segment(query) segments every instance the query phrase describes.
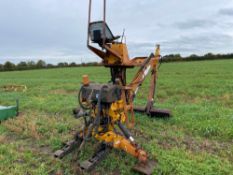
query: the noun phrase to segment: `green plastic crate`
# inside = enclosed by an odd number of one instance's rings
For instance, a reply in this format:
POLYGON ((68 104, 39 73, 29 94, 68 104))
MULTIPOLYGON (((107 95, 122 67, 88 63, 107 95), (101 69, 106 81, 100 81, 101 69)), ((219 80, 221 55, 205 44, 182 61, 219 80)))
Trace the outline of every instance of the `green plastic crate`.
POLYGON ((0 106, 0 121, 6 120, 6 119, 14 117, 18 115, 18 101, 16 106, 0 106))

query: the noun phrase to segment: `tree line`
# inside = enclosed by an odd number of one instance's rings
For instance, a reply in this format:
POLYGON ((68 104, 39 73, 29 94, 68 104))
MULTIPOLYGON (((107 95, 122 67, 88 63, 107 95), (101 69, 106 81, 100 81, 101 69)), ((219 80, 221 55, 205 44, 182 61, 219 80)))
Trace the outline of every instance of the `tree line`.
POLYGON ((37 62, 31 61, 27 61, 29 62, 22 61, 17 64, 12 63, 14 62, 6 61, 4 64, 0 64, 0 71, 7 71, 24 70, 42 69, 56 68, 73 67, 77 67, 94 66, 98 66, 101 64, 97 62, 94 62, 84 63, 78 64, 74 62, 70 63, 65 62, 61 62, 57 64, 48 64, 43 60, 38 60, 37 62))
POLYGON ((218 54, 208 53, 202 56, 197 55, 193 54, 189 56, 183 57, 179 54, 173 54, 167 55, 163 57, 162 58, 163 61, 166 62, 184 61, 195 61, 210 60, 227 59, 233 59, 233 53, 227 54, 218 54))
MULTIPOLYGON (((76 67, 95 66, 99 66, 103 64, 96 62, 83 63, 79 64, 78 64, 74 62, 70 63, 65 62, 61 62, 55 65, 56 64, 47 64, 45 61, 41 60, 36 61, 38 62, 30 61, 26 62, 24 61, 20 62, 17 64, 11 63, 13 62, 8 61, 3 64, 0 64, 0 71, 8 71, 23 70, 42 69, 54 68, 71 67, 76 67)), ((162 59, 163 62, 167 62, 186 61, 197 61, 208 60, 227 59, 233 59, 233 53, 227 54, 217 54, 207 53, 206 55, 200 56, 193 54, 189 56, 185 57, 183 57, 179 54, 172 54, 163 56, 162 59)))

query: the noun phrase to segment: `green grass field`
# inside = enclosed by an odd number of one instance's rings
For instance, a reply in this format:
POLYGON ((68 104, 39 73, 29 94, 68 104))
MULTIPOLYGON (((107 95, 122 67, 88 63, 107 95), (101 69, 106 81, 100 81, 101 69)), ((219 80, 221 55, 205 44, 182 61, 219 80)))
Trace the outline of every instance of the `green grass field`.
MULTIPOLYGON (((226 175, 233 174, 233 60, 222 60, 220 61, 210 61, 171 63, 163 64, 160 68, 156 96, 156 106, 160 108, 169 108, 172 112, 174 117, 167 119, 154 119, 138 114, 136 116, 137 125, 133 131, 136 135, 138 143, 150 153, 151 158, 158 159, 158 164, 153 174, 184 174, 195 174, 226 175)), ((110 80, 109 70, 102 67, 88 67, 84 68, 70 68, 13 72, 0 72, 0 87, 9 84, 22 84, 28 87, 27 92, 6 92, 0 88, 0 105, 13 105, 16 98, 20 99, 20 109, 21 113, 19 117, 5 121, 0 124, 0 175, 23 175, 70 174, 74 174, 77 167, 77 159, 84 159, 91 155, 95 145, 87 144, 80 155, 74 154, 68 156, 61 161, 52 157, 53 151, 61 147, 62 143, 72 138, 72 134, 80 127, 82 122, 72 117, 71 110, 77 106, 77 94, 80 87, 81 78, 83 74, 89 74, 91 81, 104 83, 110 80)), ((93 174, 134 174, 130 169, 136 162, 131 156, 117 150, 113 150, 102 163, 98 165, 93 174)), ((149 81, 147 79, 136 100, 136 104, 144 104, 149 81)), ((128 79, 130 80, 134 74, 135 70, 130 70, 128 79)))

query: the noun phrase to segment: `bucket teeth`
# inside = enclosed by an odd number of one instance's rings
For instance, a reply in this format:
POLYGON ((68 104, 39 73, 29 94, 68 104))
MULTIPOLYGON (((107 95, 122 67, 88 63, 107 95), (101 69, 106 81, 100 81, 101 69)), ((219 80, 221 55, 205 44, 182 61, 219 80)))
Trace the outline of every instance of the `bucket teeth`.
POLYGON ((145 163, 140 162, 136 164, 133 168, 133 170, 141 174, 147 175, 151 175, 152 174, 157 162, 153 160, 149 160, 145 163))

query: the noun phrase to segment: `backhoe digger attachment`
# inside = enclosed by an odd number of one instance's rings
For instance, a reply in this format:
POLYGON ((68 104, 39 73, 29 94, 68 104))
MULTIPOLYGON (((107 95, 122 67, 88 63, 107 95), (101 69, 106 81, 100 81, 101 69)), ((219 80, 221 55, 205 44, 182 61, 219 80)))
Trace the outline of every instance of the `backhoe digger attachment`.
POLYGON ((121 37, 113 35, 106 22, 106 0, 103 0, 104 9, 103 12, 103 20, 99 21, 91 21, 91 14, 92 0, 89 0, 88 34, 87 37, 87 47, 99 57, 102 59, 103 66, 110 69, 111 76, 109 82, 104 84, 94 83, 89 81, 88 75, 83 75, 82 87, 79 92, 78 99, 80 108, 73 110, 75 119, 83 118, 84 122, 80 132, 75 136, 74 140, 65 144, 64 148, 55 153, 55 157, 62 158, 75 149, 81 150, 85 142, 91 140, 95 140, 103 146, 89 159, 79 164, 80 171, 90 171, 107 155, 111 148, 123 151, 138 160, 138 164, 133 167, 133 170, 146 175, 151 175, 157 162, 154 160, 150 160, 149 155, 136 141, 129 131, 135 126, 135 120, 134 111, 146 114, 152 117, 169 117, 171 113, 167 110, 162 110, 153 108, 159 63, 161 59, 160 52, 160 47, 158 44, 156 47, 155 53, 151 53, 148 57, 137 57, 130 59, 128 52, 127 45, 123 41, 124 36, 123 35, 121 41, 117 40, 121 37), (149 73, 150 75, 150 84, 147 99, 147 103, 145 107, 134 107, 134 102, 138 91, 149 73), (127 69, 135 67, 140 67, 131 82, 127 82, 127 69))

